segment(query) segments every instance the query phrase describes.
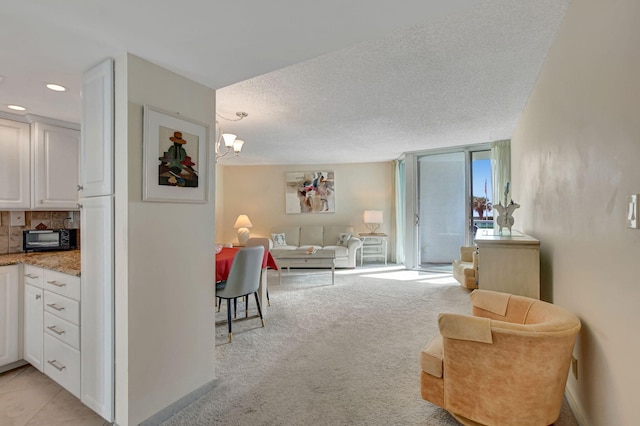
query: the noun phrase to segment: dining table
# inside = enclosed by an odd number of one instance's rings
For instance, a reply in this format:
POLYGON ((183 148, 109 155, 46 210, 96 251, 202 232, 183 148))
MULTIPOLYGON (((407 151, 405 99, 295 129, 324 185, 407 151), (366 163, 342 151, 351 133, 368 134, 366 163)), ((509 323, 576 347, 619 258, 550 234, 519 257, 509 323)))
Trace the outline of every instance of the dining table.
MULTIPOLYGON (((215 254, 216 282, 223 281, 227 279, 231 269, 235 255, 242 247, 223 247, 219 252, 215 254)), ((264 253, 258 294, 262 306, 267 306, 262 302, 266 301, 267 283, 267 269, 279 270, 276 261, 269 250, 264 253)))

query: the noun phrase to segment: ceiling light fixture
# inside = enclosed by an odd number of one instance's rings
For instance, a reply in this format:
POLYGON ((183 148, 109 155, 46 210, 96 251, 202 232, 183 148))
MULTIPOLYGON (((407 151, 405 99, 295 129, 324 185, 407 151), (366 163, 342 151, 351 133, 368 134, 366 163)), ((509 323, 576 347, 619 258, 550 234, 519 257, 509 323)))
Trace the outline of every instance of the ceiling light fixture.
POLYGON ((67 90, 66 89, 64 86, 52 83, 49 83, 45 86, 49 89, 53 91, 59 92, 63 92, 67 90))
MULTIPOLYGON (((216 161, 217 161, 226 157, 234 156, 238 156, 242 149, 244 142, 243 140, 239 140, 235 134, 227 133, 223 133, 218 121, 216 119, 216 141, 215 145, 216 157, 216 161)), ((239 121, 247 117, 249 113, 243 112, 236 112, 237 119, 229 119, 217 113, 216 116, 227 121, 239 121)))
POLYGON ((17 111, 25 111, 26 109, 27 108, 18 105, 14 105, 10 104, 6 106, 9 107, 7 108, 17 111))

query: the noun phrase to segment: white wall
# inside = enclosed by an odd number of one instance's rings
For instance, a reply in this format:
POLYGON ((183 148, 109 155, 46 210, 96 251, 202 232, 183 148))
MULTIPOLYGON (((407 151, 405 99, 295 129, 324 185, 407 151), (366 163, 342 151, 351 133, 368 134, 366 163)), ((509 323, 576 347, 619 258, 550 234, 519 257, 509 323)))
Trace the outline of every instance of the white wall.
POLYGON ((583 326, 574 352, 578 358, 579 379, 569 378, 568 389, 577 406, 577 414, 582 425, 637 425, 640 412, 637 395, 640 372, 637 361, 640 351, 640 334, 637 327, 640 322, 640 230, 625 228, 626 195, 640 192, 640 33, 638 26, 640 3, 636 0, 583 0, 572 2, 512 139, 513 196, 522 206, 516 213, 516 223, 523 231, 541 239, 542 296, 576 313, 580 318, 583 326))
MULTIPOLYGON (((223 194, 217 198, 223 205, 224 214, 223 219, 216 217, 217 225, 223 232, 217 237, 220 242, 237 242, 237 231, 233 226, 238 214, 247 214, 255 227, 249 230, 253 236, 270 236, 272 228, 291 224, 354 225, 354 232, 367 232, 363 222, 363 211, 367 209, 383 210, 384 223, 377 232, 385 232, 393 238, 392 225, 394 221, 392 214, 394 205, 393 192, 393 166, 391 162, 371 163, 301 166, 223 166, 223 194), (314 170, 334 171, 336 184, 336 213, 285 214, 285 173, 314 170)), ((390 240, 389 249, 394 246, 390 240)), ((224 163, 224 159, 218 166, 224 163)))
POLYGON ((206 123, 214 130, 215 98, 214 91, 134 56, 126 55, 116 60, 116 172, 116 370, 116 422, 122 426, 138 424, 191 392, 212 381, 215 373, 214 338, 214 252, 215 248, 214 201, 215 194, 213 152, 210 156, 208 203, 199 204, 142 202, 143 106, 146 104, 206 123))

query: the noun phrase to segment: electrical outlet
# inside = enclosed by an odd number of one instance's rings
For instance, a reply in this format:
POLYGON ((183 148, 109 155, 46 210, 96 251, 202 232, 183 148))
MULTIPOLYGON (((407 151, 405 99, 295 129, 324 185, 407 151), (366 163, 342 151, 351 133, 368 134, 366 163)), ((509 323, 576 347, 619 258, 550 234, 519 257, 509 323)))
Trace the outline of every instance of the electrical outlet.
POLYGON ((19 211, 11 211, 10 214, 10 226, 14 226, 16 227, 21 226, 25 226, 25 212, 19 211))
POLYGON ((578 359, 573 356, 572 355, 571 364, 571 369, 574 376, 577 381, 578 379, 578 359))
POLYGON ((66 219, 70 222, 68 223, 73 223, 74 219, 73 221, 73 211, 69 211, 67 215, 67 218, 66 219))

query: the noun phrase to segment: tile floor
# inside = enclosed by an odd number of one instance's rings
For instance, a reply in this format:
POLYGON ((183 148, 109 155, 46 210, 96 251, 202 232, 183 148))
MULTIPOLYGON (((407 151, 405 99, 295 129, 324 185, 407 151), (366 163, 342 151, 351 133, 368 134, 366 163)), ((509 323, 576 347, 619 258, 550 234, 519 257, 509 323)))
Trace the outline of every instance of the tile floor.
POLYGON ((75 397, 51 379, 29 365, 0 374, 0 426, 39 426, 43 425, 52 426, 104 426, 111 425, 83 404, 75 397))

